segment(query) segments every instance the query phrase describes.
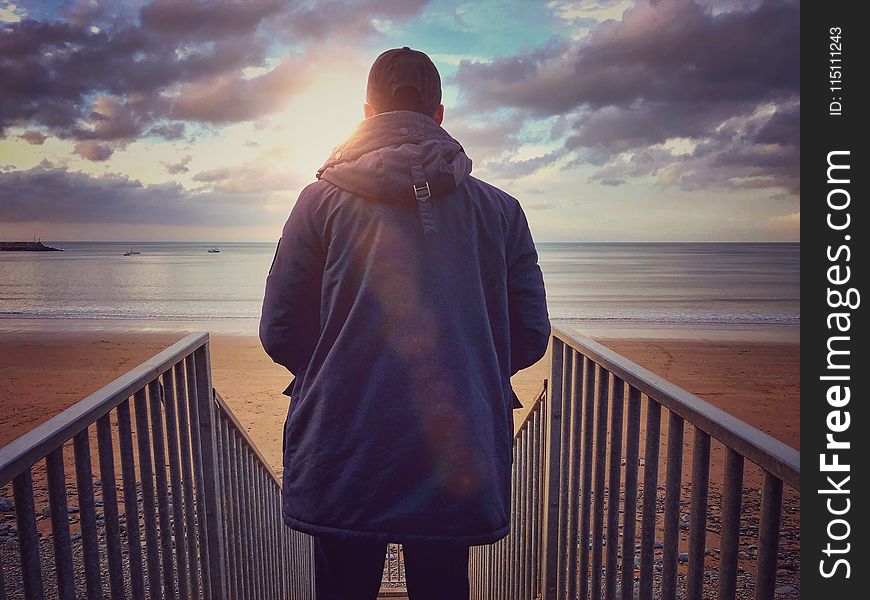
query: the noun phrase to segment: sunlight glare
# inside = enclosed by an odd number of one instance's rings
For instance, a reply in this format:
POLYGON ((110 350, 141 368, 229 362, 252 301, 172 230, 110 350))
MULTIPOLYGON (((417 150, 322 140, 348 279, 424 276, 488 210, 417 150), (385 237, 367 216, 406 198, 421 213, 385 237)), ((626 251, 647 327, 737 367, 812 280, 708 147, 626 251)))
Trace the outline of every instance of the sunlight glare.
POLYGON ((324 74, 305 92, 292 101, 285 111, 275 117, 275 121, 279 124, 278 128, 283 134, 287 157, 303 173, 312 175, 325 161, 333 148, 344 141, 363 119, 363 106, 365 99, 365 74, 341 72, 332 74, 324 74))

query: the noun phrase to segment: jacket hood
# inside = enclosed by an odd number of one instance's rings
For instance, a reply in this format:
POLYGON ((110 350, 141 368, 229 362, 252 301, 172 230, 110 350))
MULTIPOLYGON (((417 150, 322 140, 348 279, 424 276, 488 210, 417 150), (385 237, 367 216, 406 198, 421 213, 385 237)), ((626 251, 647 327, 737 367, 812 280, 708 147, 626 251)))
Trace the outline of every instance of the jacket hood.
POLYGON ((334 148, 329 158, 317 172, 317 179, 324 179, 345 190, 362 197, 389 202, 423 202, 452 193, 471 172, 472 161, 465 153, 461 145, 430 117, 412 111, 390 111, 365 119, 345 142, 334 148))

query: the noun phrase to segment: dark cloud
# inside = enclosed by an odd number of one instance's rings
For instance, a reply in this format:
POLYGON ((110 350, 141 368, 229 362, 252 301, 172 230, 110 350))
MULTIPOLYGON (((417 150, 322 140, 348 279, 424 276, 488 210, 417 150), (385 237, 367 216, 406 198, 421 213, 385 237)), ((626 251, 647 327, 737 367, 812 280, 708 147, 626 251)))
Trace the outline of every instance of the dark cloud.
POLYGON ((450 134, 460 141, 468 154, 475 160, 485 159, 502 153, 506 151, 516 151, 520 145, 518 135, 522 126, 522 120, 515 119, 493 122, 476 120, 472 118, 462 118, 445 126, 449 129, 450 134))
POLYGON ((114 152, 114 148, 109 145, 92 141, 82 141, 75 144, 74 149, 74 153, 87 160, 99 162, 108 160, 114 152))
MULTIPOLYGON (((673 175, 675 170, 683 175, 672 180, 682 185, 744 185, 764 182, 794 190, 798 188, 799 88, 799 3, 784 1, 735 2, 711 8, 688 0, 639 3, 625 12, 622 19, 602 21, 578 42, 551 41, 544 46, 484 63, 462 61, 455 77, 467 106, 481 112, 510 106, 528 120, 561 115, 551 132, 565 140, 563 147, 581 161, 605 165, 596 180, 616 186, 627 177, 653 173, 673 175), (675 163, 685 158, 665 151, 645 167, 632 162, 631 154, 658 146, 676 138, 688 138, 699 148, 691 158, 692 172, 675 163), (758 121, 766 106, 776 111, 758 121)), ((517 173, 527 172, 529 161, 517 162, 517 173)))
POLYGON ((236 1, 192 0, 180 2, 176 0, 155 0, 141 9, 140 18, 143 28, 166 36, 188 41, 210 41, 222 39, 226 37, 254 33, 263 19, 277 14, 286 3, 276 0, 258 0, 243 2, 236 1))
POLYGON ((192 155, 186 155, 179 161, 175 163, 165 162, 161 162, 161 163, 169 174, 176 174, 187 173, 189 169, 188 165, 192 159, 192 155))
POLYGON ((340 27, 343 43, 351 48, 378 31, 375 22, 409 18, 418 13, 426 1, 392 2, 385 0, 337 0, 321 3, 274 0, 156 0, 135 11, 127 5, 98 1, 77 4, 59 15, 60 19, 41 21, 30 18, 0 26, 0 136, 11 126, 41 125, 57 136, 81 141, 98 140, 108 145, 125 143, 144 135, 156 135, 173 140, 183 135, 185 121, 221 123, 254 119, 281 109, 307 82, 308 67, 323 56, 321 35, 340 27), (295 49, 294 58, 271 68, 266 61, 267 48, 275 44, 284 45, 303 44, 295 49), (254 78, 247 75, 249 67, 267 70, 254 78), (317 43, 318 47, 306 48, 306 40, 317 43))
POLYGON ((225 123, 252 120, 280 110, 294 93, 303 88, 310 79, 312 72, 307 63, 288 58, 277 67, 257 77, 245 78, 239 73, 228 74, 195 82, 182 86, 170 109, 171 118, 183 121, 195 121, 213 123, 225 123))
POLYGON ((552 164, 566 154, 563 149, 559 149, 534 158, 520 160, 510 159, 496 160, 488 162, 482 170, 487 176, 502 179, 519 178, 533 173, 542 168, 552 164))
POLYGON ((163 138, 167 140, 176 140, 180 139, 184 136, 186 129, 185 124, 180 122, 175 122, 173 123, 164 123, 153 125, 147 130, 146 134, 163 138))
POLYGON ((17 136, 32 145, 42 145, 48 137, 41 132, 34 130, 28 130, 17 136))
POLYGON ((796 93, 799 87, 799 8, 796 3, 768 2, 752 11, 715 14, 689 0, 673 0, 650 4, 643 2, 628 10, 621 21, 605 20, 580 41, 572 44, 552 42, 542 48, 487 63, 462 62, 456 77, 463 91, 476 101, 479 108, 513 105, 548 115, 559 114, 581 106, 596 108, 614 106, 629 107, 640 101, 644 103, 701 102, 756 102, 762 99, 788 97, 796 93))
POLYGON ((87 24, 77 25, 60 21, 44 22, 27 19, 18 23, 6 24, 0 31, 0 79, 5 83, 0 90, 0 131, 14 125, 36 123, 46 126, 60 136, 76 139, 129 140, 141 135, 149 124, 167 117, 172 105, 163 94, 176 85, 238 71, 246 66, 262 64, 265 52, 265 43, 256 39, 244 40, 232 38, 206 43, 169 39, 140 27, 124 24, 112 30, 91 30, 87 24))
POLYGON ((268 26, 272 31, 283 32, 291 38, 309 41, 321 41, 337 35, 346 43, 349 43, 379 34, 376 22, 405 21, 418 15, 430 0, 327 0, 311 1, 287 2, 287 9, 270 22, 268 26))
POLYGON ((36 221, 48 223, 140 224, 205 226, 250 225, 266 223, 275 217, 254 208, 264 197, 251 197, 246 201, 240 201, 241 196, 212 193, 193 193, 185 190, 180 184, 171 183, 147 185, 122 175, 108 174, 97 177, 69 170, 45 162, 29 170, 0 173, 0 221, 11 223, 36 221))

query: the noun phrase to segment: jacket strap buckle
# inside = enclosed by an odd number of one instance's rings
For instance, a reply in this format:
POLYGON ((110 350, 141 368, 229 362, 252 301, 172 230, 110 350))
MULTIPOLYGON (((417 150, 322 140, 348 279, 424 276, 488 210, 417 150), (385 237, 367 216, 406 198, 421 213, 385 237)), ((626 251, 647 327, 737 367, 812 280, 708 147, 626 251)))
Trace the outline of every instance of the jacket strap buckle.
POLYGON ((413 187, 416 199, 419 201, 423 201, 431 197, 431 193, 428 181, 426 181, 421 184, 414 184, 413 187))

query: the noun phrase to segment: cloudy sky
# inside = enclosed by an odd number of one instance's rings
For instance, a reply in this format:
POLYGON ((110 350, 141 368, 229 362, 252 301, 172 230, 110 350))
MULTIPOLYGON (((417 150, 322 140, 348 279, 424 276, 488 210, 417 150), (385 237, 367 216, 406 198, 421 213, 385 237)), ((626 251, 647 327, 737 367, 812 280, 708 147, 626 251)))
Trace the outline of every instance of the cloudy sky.
POLYGON ((498 185, 522 201, 537 240, 799 240, 799 3, 757 0, 592 0, 512 1, 408 0, 246 0, 122 2, 37 0, 0 2, 0 239, 103 240, 275 240, 296 197, 328 155, 361 120, 366 76, 371 62, 384 49, 407 45, 429 53, 444 81, 445 129, 460 141, 474 162, 474 175, 498 185))

